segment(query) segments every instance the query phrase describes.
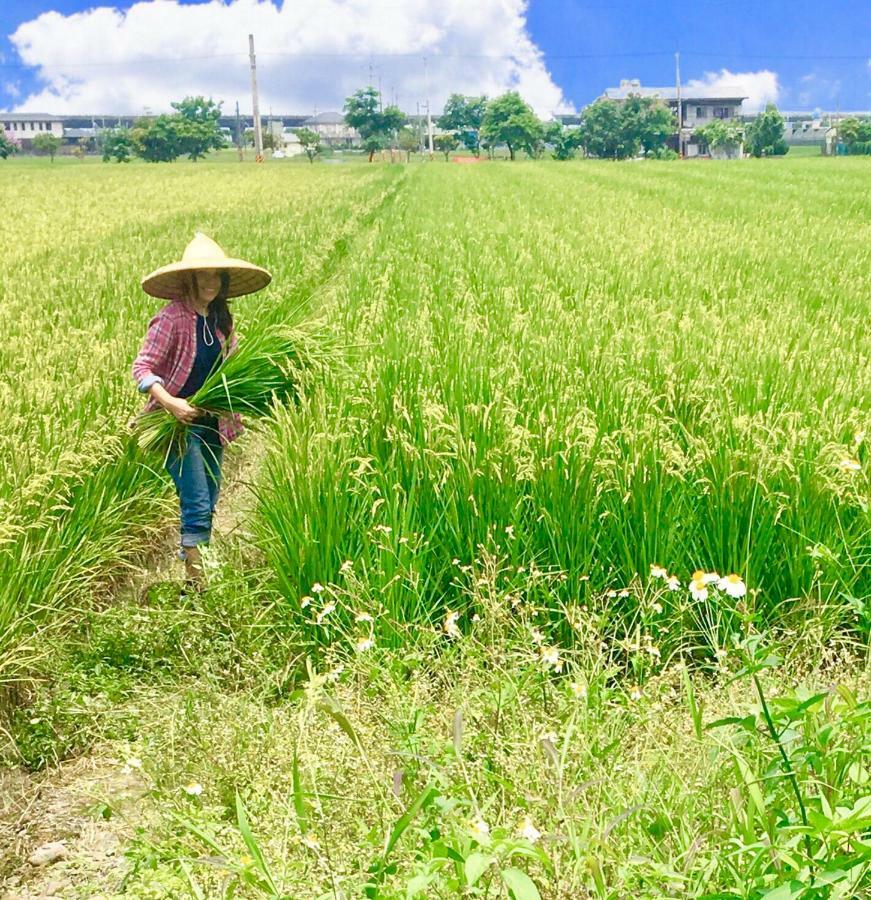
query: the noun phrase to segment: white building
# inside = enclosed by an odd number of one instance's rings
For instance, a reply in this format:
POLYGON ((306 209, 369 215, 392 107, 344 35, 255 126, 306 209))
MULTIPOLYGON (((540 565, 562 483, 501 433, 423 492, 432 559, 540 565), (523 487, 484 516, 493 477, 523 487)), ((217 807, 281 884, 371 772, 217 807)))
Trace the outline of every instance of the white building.
POLYGON ((281 133, 279 140, 281 149, 287 157, 297 156, 303 154, 304 150, 298 137, 293 130, 285 128, 281 133))
MULTIPOLYGON (((742 113, 742 103, 746 96, 739 87, 724 86, 720 87, 688 87, 681 90, 681 128, 680 141, 686 156, 697 156, 702 148, 700 143, 693 138, 695 130, 714 119, 731 120, 741 119, 742 113)), ((623 79, 618 88, 607 88, 599 99, 624 101, 631 95, 659 99, 678 115, 677 87, 643 87, 638 79, 623 79)))
POLYGON ((41 134, 51 134, 59 138, 63 138, 64 132, 63 120, 59 117, 35 113, 0 113, 0 127, 14 139, 20 142, 23 148, 29 148, 34 138, 41 134))
POLYGON ((337 112, 329 111, 316 114, 304 121, 302 126, 319 134, 324 143, 331 145, 349 146, 359 138, 358 132, 346 124, 343 115, 337 112))

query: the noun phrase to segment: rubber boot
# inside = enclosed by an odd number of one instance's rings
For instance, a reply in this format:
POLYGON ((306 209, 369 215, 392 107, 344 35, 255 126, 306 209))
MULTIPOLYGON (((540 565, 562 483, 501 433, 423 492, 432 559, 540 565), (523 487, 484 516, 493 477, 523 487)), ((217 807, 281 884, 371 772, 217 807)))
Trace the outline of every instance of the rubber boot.
POLYGON ((185 547, 185 568, 186 576, 185 583, 187 588, 194 592, 201 592, 205 586, 204 574, 200 550, 196 547, 185 547))

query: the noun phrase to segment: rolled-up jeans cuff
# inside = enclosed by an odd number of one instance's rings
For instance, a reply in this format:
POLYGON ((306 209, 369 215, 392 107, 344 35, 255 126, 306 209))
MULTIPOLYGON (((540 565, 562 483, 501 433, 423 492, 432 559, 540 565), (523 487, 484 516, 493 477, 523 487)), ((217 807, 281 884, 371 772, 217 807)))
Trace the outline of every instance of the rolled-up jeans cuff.
POLYGON ((192 533, 185 533, 181 535, 181 544, 182 548, 189 547, 196 547, 200 545, 209 543, 210 539, 210 532, 194 532, 192 533))

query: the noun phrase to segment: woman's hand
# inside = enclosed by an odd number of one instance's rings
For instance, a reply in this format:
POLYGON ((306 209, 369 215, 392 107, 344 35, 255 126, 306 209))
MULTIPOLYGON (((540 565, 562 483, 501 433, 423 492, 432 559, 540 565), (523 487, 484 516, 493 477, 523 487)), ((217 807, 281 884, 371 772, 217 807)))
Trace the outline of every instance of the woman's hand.
POLYGON ((184 424, 191 424, 199 415, 199 410, 189 404, 185 398, 171 397, 167 401, 163 403, 164 408, 184 424))
POLYGON ((149 394, 167 411, 184 424, 190 424, 199 416, 200 411, 190 405, 186 399, 173 396, 159 383, 155 383, 149 389, 149 394))

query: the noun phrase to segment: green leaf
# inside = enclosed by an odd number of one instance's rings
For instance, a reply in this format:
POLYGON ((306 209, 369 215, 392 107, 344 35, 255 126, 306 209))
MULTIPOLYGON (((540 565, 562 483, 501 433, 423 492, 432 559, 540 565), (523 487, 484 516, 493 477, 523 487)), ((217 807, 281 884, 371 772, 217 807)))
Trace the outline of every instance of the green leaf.
POLYGON ((252 833, 249 825, 245 808, 240 796, 237 791, 236 796, 236 810, 238 827, 244 842, 256 863, 260 872, 273 892, 278 893, 258 844, 252 833))
POLYGON ((536 886, 529 876, 521 870, 513 868, 508 868, 501 871, 502 878, 506 886, 515 900, 541 900, 539 892, 536 886))
POLYGON ((382 858, 386 861, 396 843, 410 824, 419 811, 430 804, 438 792, 435 787, 429 786, 422 790, 395 824, 389 836, 382 858))
POLYGON ((789 900, 800 897, 805 891, 806 886, 797 880, 793 880, 788 883, 780 885, 768 891, 761 896, 760 900, 789 900))
POLYGON ((317 704, 317 708, 329 715, 339 726, 342 730, 351 740, 362 754, 364 754, 364 749, 361 741, 350 721, 336 702, 336 701, 327 696, 324 701, 317 704))
POLYGON ((309 829, 309 811, 302 788, 301 776, 300 776, 298 756, 296 749, 294 749, 292 768, 293 801, 298 825, 302 834, 308 833, 309 829))
POLYGON ((492 862, 494 858, 492 856, 478 852, 472 852, 466 860, 464 866, 465 876, 469 887, 473 887, 486 869, 492 862))

